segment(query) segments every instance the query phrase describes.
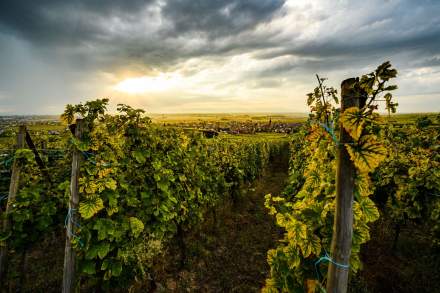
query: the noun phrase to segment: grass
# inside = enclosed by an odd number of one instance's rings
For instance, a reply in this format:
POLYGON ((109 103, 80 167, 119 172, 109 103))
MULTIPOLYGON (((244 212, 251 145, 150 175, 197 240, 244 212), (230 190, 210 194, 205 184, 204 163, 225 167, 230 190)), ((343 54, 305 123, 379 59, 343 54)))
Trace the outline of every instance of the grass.
POLYGON ((416 121, 416 119, 421 117, 426 116, 432 120, 435 120, 436 116, 440 114, 438 113, 407 113, 403 114, 395 114, 391 115, 388 119, 387 115, 383 115, 383 116, 386 120, 395 121, 401 123, 412 123, 416 121))

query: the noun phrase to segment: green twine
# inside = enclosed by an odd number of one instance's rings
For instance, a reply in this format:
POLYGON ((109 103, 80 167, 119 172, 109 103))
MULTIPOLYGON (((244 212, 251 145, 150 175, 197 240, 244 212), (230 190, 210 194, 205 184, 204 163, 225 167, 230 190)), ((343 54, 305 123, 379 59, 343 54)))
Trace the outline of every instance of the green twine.
POLYGON ((68 236, 74 239, 77 239, 81 247, 84 247, 84 244, 81 238, 73 232, 73 227, 71 231, 68 228, 68 224, 69 222, 73 224, 73 226, 75 226, 79 228, 81 228, 81 227, 77 222, 73 220, 73 213, 77 210, 69 207, 68 212, 65 219, 65 224, 64 226, 66 229, 68 236))
POLYGON ((324 128, 325 131, 330 135, 332 139, 335 143, 337 146, 344 145, 352 145, 355 143, 341 143, 337 138, 335 133, 334 128, 333 122, 332 121, 330 125, 328 125, 324 123, 319 123, 317 124, 324 128))
POLYGON ((328 125, 324 123, 318 123, 319 125, 325 129, 327 133, 329 133, 332 139, 335 143, 337 145, 341 144, 340 143, 336 136, 334 132, 333 122, 332 121, 330 125, 328 125))
MULTIPOLYGON (((94 154, 90 152, 86 152, 82 151, 82 153, 86 160, 90 162, 91 163, 96 166, 97 164, 98 166, 98 163, 90 157, 94 156, 94 154)), ((106 162, 102 163, 103 168, 104 167, 109 167, 113 165, 111 163, 107 163, 106 162)))
POLYGON ((10 166, 14 159, 14 156, 13 155, 8 158, 2 161, 2 164, 5 166, 10 166))

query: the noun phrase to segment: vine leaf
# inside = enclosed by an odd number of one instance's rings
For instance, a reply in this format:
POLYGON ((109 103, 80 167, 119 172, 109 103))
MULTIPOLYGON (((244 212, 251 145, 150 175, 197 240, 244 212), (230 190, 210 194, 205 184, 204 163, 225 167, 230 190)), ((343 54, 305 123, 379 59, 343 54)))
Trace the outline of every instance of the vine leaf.
POLYGON ((108 243, 103 243, 99 245, 99 248, 97 252, 98 256, 100 259, 104 259, 105 256, 109 253, 110 249, 110 244, 108 243))
POLYGON ((144 229, 144 225, 142 221, 135 217, 131 217, 129 218, 131 231, 134 236, 134 237, 138 237, 140 234, 144 229))
POLYGON ((92 275, 96 273, 95 264, 95 262, 88 260, 84 261, 83 261, 81 265, 81 270, 82 272, 87 274, 92 275))
POLYGON ((100 243, 97 245, 92 246, 86 253, 85 256, 86 259, 94 259, 98 256, 101 260, 102 259, 107 255, 110 250, 110 244, 108 243, 100 243))
POLYGON ((121 274, 122 270, 122 264, 119 262, 115 262, 117 263, 112 263, 111 269, 112 271, 112 275, 116 277, 117 277, 121 274))
POLYGON ((374 170, 386 156, 386 148, 380 143, 379 143, 374 135, 363 135, 359 140, 356 145, 346 145, 346 147, 351 159, 354 163, 357 169, 362 173, 368 173, 374 170))
POLYGON ((104 208, 103 201, 101 198, 97 197, 93 197, 80 202, 79 207, 79 212, 84 219, 89 219, 99 212, 101 210, 104 208))
POLYGON ((121 262, 108 259, 105 259, 102 264, 101 266, 101 270, 106 271, 104 275, 104 280, 109 280, 112 276, 117 277, 121 274, 122 270, 122 266, 121 262))
POLYGON ((360 109, 357 107, 353 107, 346 109, 342 115, 341 114, 340 120, 344 128, 350 135, 355 141, 359 140, 363 130, 368 114, 364 111, 360 109))
POLYGON ((306 138, 307 140, 311 142, 316 141, 322 137, 323 135, 324 137, 323 132, 324 132, 322 128, 318 125, 314 125, 310 128, 310 132, 306 138))
POLYGON ((304 257, 307 257, 313 254, 317 256, 319 255, 321 251, 321 247, 320 240, 316 235, 311 235, 311 237, 301 242, 299 242, 299 245, 302 251, 304 257))
POLYGON ((105 182, 105 186, 110 189, 112 190, 116 190, 117 186, 117 182, 113 179, 109 178, 111 179, 109 179, 105 182))
POLYGON ((374 202, 368 197, 361 197, 358 202, 366 219, 366 222, 372 222, 376 221, 379 217, 379 212, 374 202))
POLYGON ((132 155, 138 163, 142 164, 146 162, 146 157, 145 157, 143 152, 138 150, 132 152, 132 155))
POLYGON ((110 239, 113 237, 111 236, 115 234, 115 223, 111 220, 110 219, 98 218, 93 227, 93 229, 97 231, 98 235, 98 240, 100 241, 106 239, 110 239))

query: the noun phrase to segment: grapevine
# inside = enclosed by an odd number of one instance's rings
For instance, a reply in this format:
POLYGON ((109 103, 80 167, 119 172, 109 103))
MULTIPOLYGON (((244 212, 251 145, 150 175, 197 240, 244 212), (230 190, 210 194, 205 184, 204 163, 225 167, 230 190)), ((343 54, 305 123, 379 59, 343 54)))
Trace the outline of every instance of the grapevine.
POLYGON ((291 162, 291 182, 283 195, 279 196, 266 195, 266 204, 271 214, 276 217, 277 224, 285 230, 284 236, 279 246, 268 252, 268 261, 271 268, 270 276, 266 281, 265 292, 300 292, 306 289, 310 292, 324 288, 325 279, 324 266, 320 264, 322 259, 332 261, 329 255, 335 206, 336 150, 340 147, 346 147, 356 168, 354 198, 354 230, 349 268, 354 273, 362 267, 359 257, 360 248, 370 237, 368 224, 378 219, 379 211, 370 197, 374 190, 370 175, 385 158, 387 150, 381 140, 379 131, 381 127, 380 120, 375 103, 378 97, 385 92, 388 100, 388 107, 395 107, 390 92, 398 87, 386 85, 388 81, 397 75, 397 71, 387 62, 380 66, 373 72, 352 81, 352 91, 357 93, 361 106, 346 109, 342 114, 337 105, 339 101, 336 90, 323 84, 325 80, 318 77, 319 85, 308 97, 307 102, 311 110, 311 115, 302 135, 294 136, 290 147, 301 150, 307 159, 294 158, 291 162), (341 145, 336 134, 340 124, 352 137, 353 143, 341 145))

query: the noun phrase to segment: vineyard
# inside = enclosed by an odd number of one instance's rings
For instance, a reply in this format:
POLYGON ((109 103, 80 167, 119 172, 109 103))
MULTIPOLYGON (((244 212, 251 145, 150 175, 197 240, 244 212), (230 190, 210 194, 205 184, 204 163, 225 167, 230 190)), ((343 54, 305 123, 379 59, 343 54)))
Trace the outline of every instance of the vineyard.
POLYGON ((171 292, 365 292, 434 292, 439 285, 440 255, 440 115, 419 116, 403 123, 395 119, 398 105, 391 93, 397 86, 389 84, 398 74, 387 61, 371 73, 343 81, 341 92, 326 85, 326 79, 317 76, 318 86, 306 99, 311 113, 305 123, 227 122, 228 131, 211 137, 201 130, 207 125, 153 123, 143 110, 120 104, 115 115, 107 111, 109 99, 100 99, 66 107, 56 133, 33 129, 24 125, 12 127, 16 141, 2 141, 0 162, 1 230, 0 273, 2 292, 77 292, 171 292), (379 115, 379 105, 384 106, 389 115, 379 115))

